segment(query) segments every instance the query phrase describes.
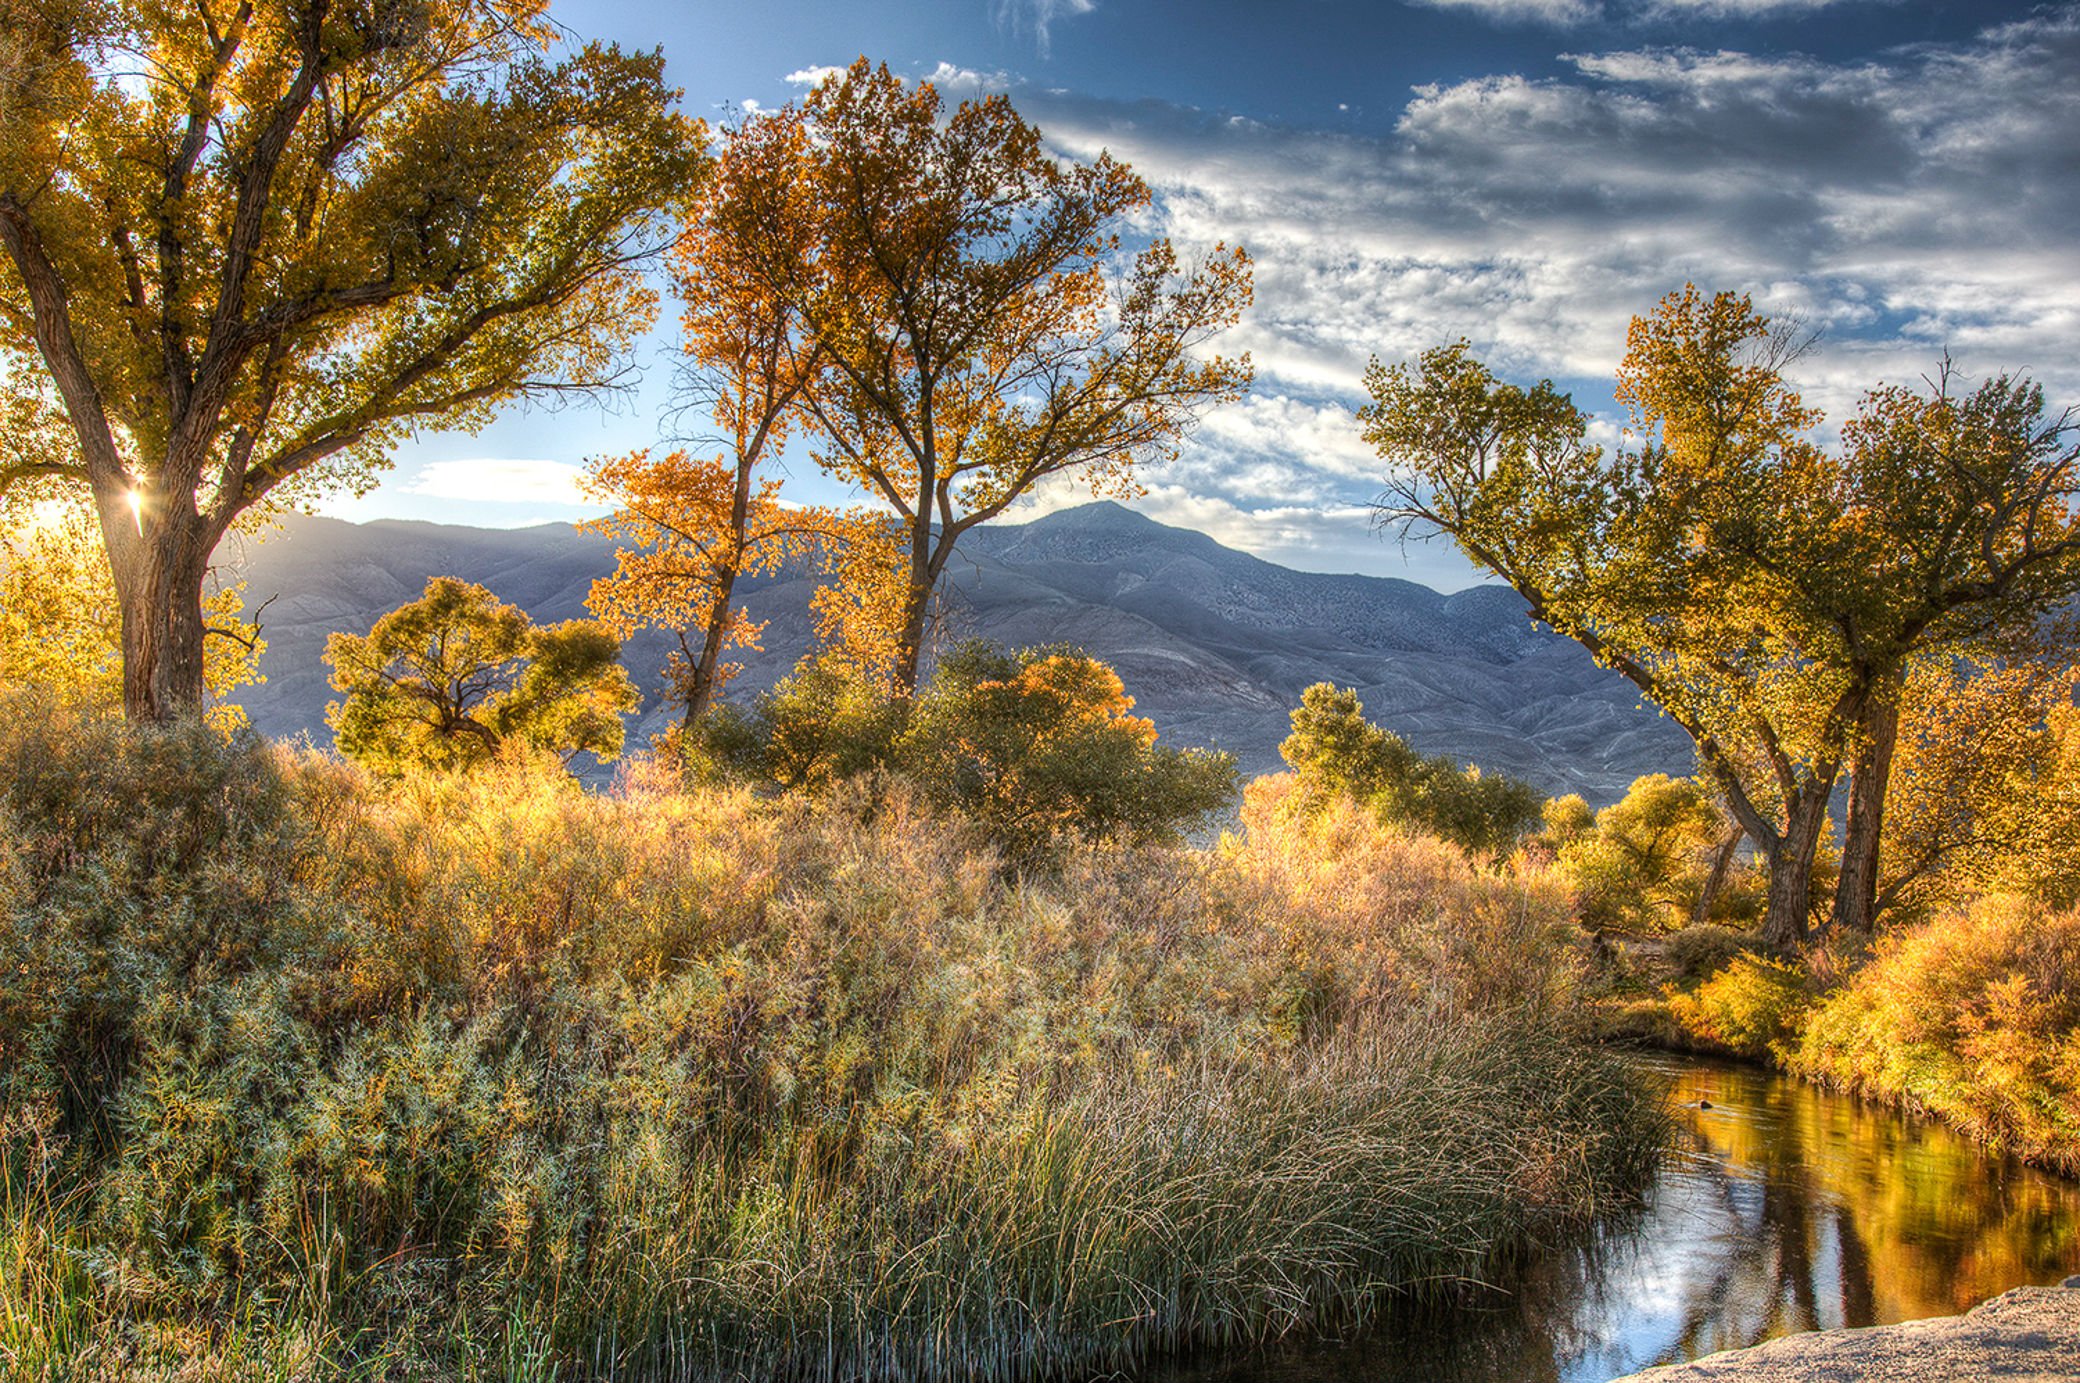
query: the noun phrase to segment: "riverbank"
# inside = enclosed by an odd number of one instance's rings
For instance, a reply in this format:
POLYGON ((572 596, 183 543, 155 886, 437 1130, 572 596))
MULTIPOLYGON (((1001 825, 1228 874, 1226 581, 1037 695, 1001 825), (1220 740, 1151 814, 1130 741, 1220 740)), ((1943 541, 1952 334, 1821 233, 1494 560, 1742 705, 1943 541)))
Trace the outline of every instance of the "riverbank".
POLYGON ((1884 935, 1867 956, 1775 959, 1733 948, 1709 965, 1684 974, 1650 954, 1628 980, 1635 992, 1600 1002, 1591 1021, 1606 1041, 1750 1061, 1915 1115, 1939 1120, 1992 1150, 2069 1177, 2080 1177, 2080 910, 2012 896, 1989 895, 1916 927, 1884 935))
POLYGON ((1126 1372, 1164 1354, 1364 1325, 1391 1303, 1438 1297, 1574 1236, 1649 1180, 1666 1121, 1621 1062, 1573 1035, 1574 959, 1564 897, 1347 811, 1296 821, 1254 793, 1244 835, 1214 851, 1092 846, 1020 875, 966 823, 885 782, 778 800, 651 777, 602 795, 520 766, 383 784, 337 762, 87 721, 0 716, 0 975, 0 1118, 0 1376, 23 1380, 711 1377, 1031 1379, 1126 1372))
POLYGON ((2070 1383, 2080 1376, 2080 1276, 2059 1287, 2023 1287, 2006 1292, 1961 1315, 1856 1329, 1812 1332, 1626 1376, 1614 1383, 1987 1383, 2070 1383))

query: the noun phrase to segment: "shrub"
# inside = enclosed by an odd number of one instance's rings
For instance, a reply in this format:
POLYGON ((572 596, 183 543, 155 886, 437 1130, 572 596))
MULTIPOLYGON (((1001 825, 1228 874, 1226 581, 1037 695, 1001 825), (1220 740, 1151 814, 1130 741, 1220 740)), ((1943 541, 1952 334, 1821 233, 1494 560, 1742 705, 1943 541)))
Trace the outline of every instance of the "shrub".
POLYGON ((1040 648, 1011 653, 971 641, 942 660, 916 706, 898 750, 898 761, 935 803, 970 817, 1016 861, 1033 862, 1069 837, 1147 842, 1171 840, 1229 804, 1237 784, 1232 755, 1158 747, 1152 722, 1130 715, 1133 703, 1114 670, 1074 649, 1040 648))
POLYGON ((0 991, 0 1253, 0 1322, 37 1319, 42 1358, 89 1337, 111 1377, 268 1368, 286 1375, 486 1376, 524 1356, 543 1374, 583 1368, 620 1375, 1024 1377, 1122 1370, 1153 1352, 1365 1320, 1387 1295, 1467 1279, 1515 1247, 1556 1236, 1645 1175, 1661 1128, 1625 1074, 1554 1026, 1567 1007, 1561 890, 1514 885, 1349 808, 1305 823, 1276 816, 1219 851, 1069 843, 1050 874, 1005 878, 981 831, 897 782, 762 800, 741 787, 683 791, 648 773, 600 796, 526 764, 383 781, 337 761, 13 717, 0 719, 10 832, 0 835, 0 948, 40 980, 0 991), (47 1157, 65 1122, 49 1114, 88 1070, 95 1136, 47 1157))
POLYGON ((1367 805, 1382 820, 1445 839, 1472 853, 1491 857, 1505 853, 1540 815, 1541 795, 1527 783, 1501 774, 1484 775, 1477 766, 1462 766, 1446 756, 1423 756, 1395 735, 1365 721, 1355 692, 1321 683, 1307 689, 1292 716, 1292 731, 1280 751, 1313 802, 1342 796, 1367 805))
POLYGON ((1598 931, 1646 935, 1680 928, 1701 910, 1714 919, 1742 913, 1744 896, 1756 893, 1755 870, 1737 870, 1732 853, 1740 839, 1705 785, 1697 779, 1654 774, 1635 779, 1624 798, 1594 814, 1593 829, 1580 829, 1578 815, 1562 801, 1548 804, 1548 830, 1564 830, 1566 838, 1556 842, 1558 863, 1575 882, 1584 925, 1598 931))
POLYGON ((1753 1059, 1782 1058, 1796 1037, 1811 1001, 1802 972, 1797 966, 1744 952, 1689 993, 1672 989, 1668 996, 1671 1018, 1690 1036, 1732 1053, 1753 1059))
POLYGON ((1875 959, 1817 1009, 1792 1058, 1794 1069, 1831 1085, 1932 1113, 1983 1141, 2071 1173, 2080 1173, 2080 912, 2022 898, 1994 895, 1879 942, 1875 959))

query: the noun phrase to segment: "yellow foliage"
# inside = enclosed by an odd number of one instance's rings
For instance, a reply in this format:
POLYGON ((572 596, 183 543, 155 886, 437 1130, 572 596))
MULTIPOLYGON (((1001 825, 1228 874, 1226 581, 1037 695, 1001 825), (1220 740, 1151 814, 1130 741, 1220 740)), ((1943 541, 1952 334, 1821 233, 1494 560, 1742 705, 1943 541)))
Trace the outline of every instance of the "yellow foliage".
POLYGON ((2080 1173, 2080 912, 2008 895, 1991 895, 1880 941, 1876 957, 1815 1012, 1793 1057, 1796 1070, 1842 1088, 1931 1112, 1979 1139, 2069 1172, 2080 1173))
MULTIPOLYGON (((91 509, 76 500, 50 499, 16 512, 13 526, 0 526, 0 691, 42 688, 116 714, 122 708, 122 663, 120 610, 104 547, 91 509)), ((224 699, 238 688, 265 682, 257 664, 267 645, 256 626, 241 619, 242 583, 207 592, 202 606, 207 629, 218 633, 204 644, 204 683, 213 703, 204 714, 208 722, 226 734, 246 724, 244 710, 224 699)))

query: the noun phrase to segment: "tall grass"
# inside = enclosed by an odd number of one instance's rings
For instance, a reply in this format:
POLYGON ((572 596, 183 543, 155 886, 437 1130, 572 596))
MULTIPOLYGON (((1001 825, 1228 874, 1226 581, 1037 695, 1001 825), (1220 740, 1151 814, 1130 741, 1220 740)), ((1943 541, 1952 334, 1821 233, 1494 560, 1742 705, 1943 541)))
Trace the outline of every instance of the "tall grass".
POLYGON ((1389 1301, 1450 1292, 1580 1224, 1641 1179, 1658 1143, 1656 1114, 1609 1063, 1568 1037, 1571 956, 1559 892, 1478 872, 1447 846, 1392 835, 1353 815, 1296 816, 1275 782, 1253 792, 1246 833, 1213 850, 1082 848, 1046 876, 1009 873, 967 828, 887 784, 801 803, 632 775, 615 794, 589 795, 526 765, 379 786, 337 762, 177 732, 144 733, 17 706, 0 717, 0 969, 13 978, 0 993, 0 1372, 10 1377, 847 1378, 1042 1378, 1128 1367, 1154 1354, 1367 1322, 1389 1301))

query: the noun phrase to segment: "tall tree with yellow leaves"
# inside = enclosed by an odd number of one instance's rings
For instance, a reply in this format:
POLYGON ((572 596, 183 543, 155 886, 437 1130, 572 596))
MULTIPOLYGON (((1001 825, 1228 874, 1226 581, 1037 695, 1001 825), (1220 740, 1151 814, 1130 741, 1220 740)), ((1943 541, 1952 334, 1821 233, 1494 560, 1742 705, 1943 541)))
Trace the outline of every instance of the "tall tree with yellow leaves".
POLYGON ((1108 155, 1083 164, 1056 160, 1001 94, 962 103, 949 114, 931 82, 910 85, 862 59, 811 94, 802 107, 760 118, 775 160, 792 161, 799 210, 816 228, 806 255, 779 215, 757 258, 766 277, 796 307, 827 368, 810 397, 818 419, 819 461, 892 511, 903 528, 902 585, 894 639, 894 676, 903 690, 915 687, 932 595, 960 538, 1054 475, 1076 475, 1099 493, 1133 494, 1136 463, 1173 451, 1205 406, 1238 396, 1250 379, 1249 361, 1202 353, 1250 302, 1251 264, 1241 248, 1218 247, 1201 265, 1184 269, 1167 239, 1158 238, 1122 263, 1119 227, 1151 199, 1146 183, 1108 155))
POLYGON ((667 629, 678 639, 670 674, 688 728, 697 722, 738 667, 723 660, 728 648, 754 647, 761 628, 734 599, 737 580, 809 558, 829 566, 854 534, 860 519, 831 509, 783 505, 773 461, 807 411, 807 396, 829 364, 822 346, 805 331, 802 313, 762 257, 800 263, 813 258, 816 224, 800 177, 799 123, 755 119, 724 130, 715 165, 670 257, 674 288, 683 306, 682 416, 697 415, 707 429, 698 455, 685 448, 596 459, 590 463, 586 489, 615 512, 585 526, 621 540, 615 572, 595 582, 587 603, 594 614, 624 639, 641 626, 667 629))
POLYGON ((365 488, 395 441, 420 425, 481 426, 500 402, 606 387, 654 307, 640 270, 665 244, 703 160, 699 125, 674 113, 660 57, 587 44, 566 52, 541 0, 196 0, 174 8, 132 0, 0 0, 0 346, 36 360, 72 434, 65 454, 0 455, 0 490, 29 478, 61 478, 92 498, 122 614, 123 706, 134 720, 194 714, 204 699, 202 586, 213 549, 241 514, 330 487, 365 488))
POLYGON ((1811 440, 1821 415, 1804 405, 1785 379, 1798 340, 1762 317, 1743 294, 1705 295, 1690 287, 1634 320, 1618 382, 1642 443, 1610 455, 1586 443, 1586 419, 1546 381, 1527 391, 1496 381, 1460 344, 1425 353, 1415 368, 1373 366, 1367 432, 1391 466, 1383 512, 1389 520, 1444 534, 1527 597, 1534 615, 1581 642, 1692 735, 1703 767, 1771 866, 1765 934, 1780 945, 1806 936, 1812 873, 1832 793, 1846 768, 1852 776, 1849 828, 1832 921, 1867 930, 1876 912, 1883 810, 1902 685, 1915 658, 2011 635, 2080 588, 2080 430, 2071 414, 2052 414, 2030 382, 2001 376, 1954 398, 1947 371, 1925 390, 1879 389, 1868 395, 1835 453, 1811 440))

